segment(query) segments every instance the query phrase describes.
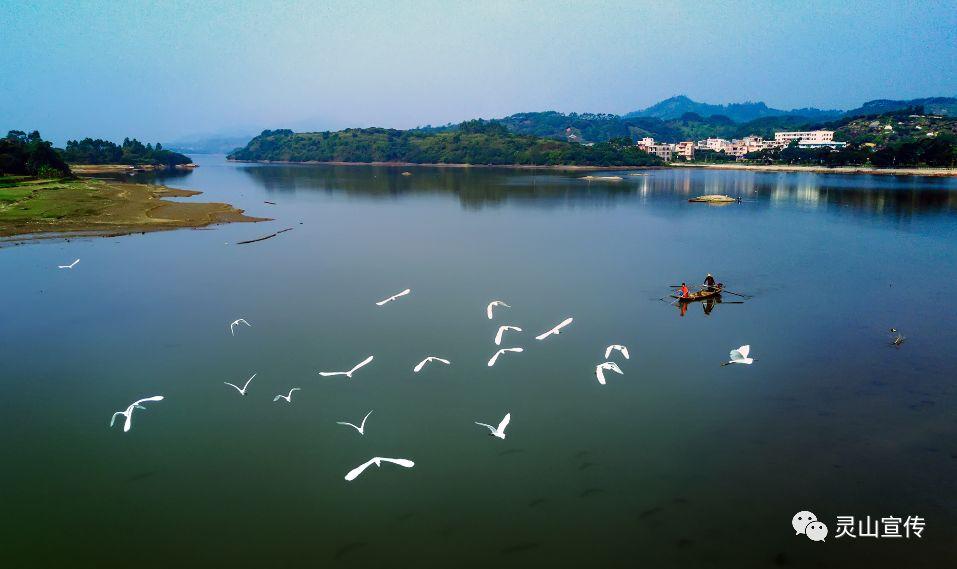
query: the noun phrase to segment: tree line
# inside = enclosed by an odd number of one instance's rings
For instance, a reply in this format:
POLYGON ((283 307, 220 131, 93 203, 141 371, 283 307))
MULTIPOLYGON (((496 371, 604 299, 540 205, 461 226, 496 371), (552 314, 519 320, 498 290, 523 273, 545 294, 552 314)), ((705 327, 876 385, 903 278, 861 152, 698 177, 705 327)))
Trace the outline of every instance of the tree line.
POLYGON ((662 164, 659 159, 634 147, 627 138, 590 145, 585 145, 510 133, 504 124, 478 119, 464 122, 448 130, 403 130, 376 128, 350 129, 335 132, 295 133, 289 130, 266 130, 249 142, 246 147, 231 154, 229 159, 304 162, 392 162, 493 165, 577 165, 600 166, 646 166, 662 164))
POLYGON ((136 139, 125 138, 120 146, 110 141, 99 139, 85 138, 79 141, 73 140, 68 141, 65 148, 60 151, 65 161, 74 164, 115 164, 138 165, 160 165, 168 167, 190 163, 191 159, 185 155, 164 149, 160 143, 145 145, 136 139))

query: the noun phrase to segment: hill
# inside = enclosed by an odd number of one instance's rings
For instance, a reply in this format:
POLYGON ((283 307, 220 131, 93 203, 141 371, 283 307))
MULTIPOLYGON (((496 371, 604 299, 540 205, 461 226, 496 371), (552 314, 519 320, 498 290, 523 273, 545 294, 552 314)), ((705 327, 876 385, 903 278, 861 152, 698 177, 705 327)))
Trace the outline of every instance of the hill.
POLYGON ((474 120, 465 122, 453 128, 437 131, 372 128, 306 133, 295 133, 290 130, 265 130, 245 146, 227 157, 232 160, 255 160, 305 162, 401 162, 425 164, 526 165, 630 166, 661 165, 661 160, 630 145, 630 140, 613 140, 590 146, 532 136, 510 133, 503 124, 493 121, 474 120))
POLYGON ((813 108, 805 108, 788 111, 771 108, 762 102, 733 103, 725 105, 720 105, 697 102, 684 95, 679 95, 662 101, 644 109, 625 114, 624 118, 646 117, 664 120, 676 119, 688 113, 694 113, 703 117, 709 117, 717 115, 725 116, 737 123, 743 123, 766 117, 787 116, 802 116, 809 120, 826 120, 836 118, 844 114, 838 110, 824 110, 813 108))
POLYGON ((931 97, 906 100, 893 100, 883 99, 868 101, 858 108, 847 111, 845 115, 851 117, 882 114, 897 111, 922 108, 924 113, 929 114, 957 117, 957 98, 949 97, 931 97))
POLYGON ((737 138, 754 134, 772 138, 774 130, 795 130, 813 125, 817 122, 802 116, 778 116, 766 117, 739 124, 722 115, 703 117, 696 113, 686 113, 678 118, 666 120, 647 117, 623 117, 611 114, 577 113, 565 114, 553 111, 520 113, 496 120, 514 133, 549 138, 582 142, 601 142, 620 137, 627 137, 635 141, 645 137, 650 137, 662 142, 678 142, 684 140, 698 140, 710 137, 737 138))

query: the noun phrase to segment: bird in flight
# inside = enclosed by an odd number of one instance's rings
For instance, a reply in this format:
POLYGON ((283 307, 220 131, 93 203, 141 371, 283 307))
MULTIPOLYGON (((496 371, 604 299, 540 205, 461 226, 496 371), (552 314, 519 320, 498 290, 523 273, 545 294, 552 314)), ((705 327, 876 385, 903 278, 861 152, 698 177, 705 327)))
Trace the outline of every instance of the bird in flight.
POLYGON ((485 423, 475 422, 476 425, 483 426, 489 429, 492 436, 505 440, 505 429, 508 425, 510 421, 510 413, 507 413, 497 427, 492 427, 494 426, 485 423))
POLYGON ((505 308, 510 308, 510 306, 504 302, 499 300, 494 300, 487 305, 486 313, 489 320, 493 319, 493 308, 500 306, 507 307, 505 308))
POLYGON ((519 327, 507 325, 502 325, 504 326, 500 326, 495 336, 494 341, 495 345, 500 345, 504 331, 510 330, 520 332, 523 330, 519 327))
POLYGON ((514 352, 518 353, 523 352, 523 348, 517 347, 519 348, 506 348, 497 350, 490 360, 488 362, 488 367, 492 367, 496 362, 499 356, 507 352, 514 352))
POLYGON ((244 318, 240 318, 230 323, 230 331, 233 336, 235 336, 235 329, 239 324, 243 324, 250 328, 252 326, 244 318))
POLYGON ((605 359, 608 360, 612 352, 616 350, 620 352, 625 359, 630 359, 629 353, 627 347, 618 344, 614 344, 607 347, 605 353, 605 359))
POLYGON ((137 400, 127 407, 125 411, 119 411, 114 413, 111 419, 110 425, 111 429, 114 426, 115 420, 118 415, 125 416, 125 421, 123 429, 124 432, 128 432, 131 427, 131 420, 134 409, 146 409, 141 404, 146 402, 161 401, 165 398, 162 396, 153 396, 137 400))
POLYGON ((601 385, 606 385, 606 380, 604 374, 604 370, 609 370, 619 374, 623 374, 622 370, 619 367, 615 362, 608 361, 603 363, 596 366, 596 376, 598 380, 601 385))
POLYGON ((744 345, 735 350, 731 350, 729 355, 730 359, 728 362, 722 364, 722 366, 734 364, 744 364, 748 365, 752 364, 754 360, 749 357, 750 345, 744 345))
POLYGON ((278 402, 281 399, 286 399, 287 403, 291 403, 292 393, 301 389, 297 387, 290 389, 287 395, 278 394, 274 398, 274 402, 278 402))
POLYGON ((251 381, 258 375, 254 373, 247 381, 241 389, 237 385, 227 382, 223 383, 234 388, 243 396, 246 394, 246 390, 251 381))
POLYGON ((351 481, 357 478, 365 470, 370 466, 374 464, 378 467, 381 467, 381 463, 384 462, 392 463, 407 468, 412 468, 415 463, 411 460, 399 458, 395 458, 373 457, 373 458, 349 471, 344 477, 346 481, 351 481))
POLYGON ((382 306, 399 298, 400 297, 410 294, 411 290, 412 289, 408 289, 408 288, 394 295, 384 299, 381 301, 374 303, 378 306, 382 306))
POLYGON ((79 258, 75 260, 70 264, 68 265, 58 265, 58 269, 72 269, 80 260, 79 258))
POLYGON ((433 361, 437 361, 445 364, 450 366, 450 362, 449 360, 433 356, 428 356, 416 365, 412 370, 416 373, 420 372, 426 364, 433 361))
POLYGON ((537 340, 543 340, 552 334, 557 335, 561 333, 561 329, 573 322, 573 318, 569 317, 564 320, 560 323, 551 329, 536 337, 537 340))
POLYGON ((348 422, 336 422, 336 424, 346 426, 350 426, 357 430, 360 435, 364 435, 364 429, 366 422, 367 418, 371 415, 373 411, 371 409, 365 416, 359 426, 348 422))
POLYGON ((358 370, 372 361, 374 357, 370 355, 365 359, 348 371, 342 372, 319 372, 321 376, 327 377, 328 376, 344 375, 348 378, 352 379, 352 374, 358 370))

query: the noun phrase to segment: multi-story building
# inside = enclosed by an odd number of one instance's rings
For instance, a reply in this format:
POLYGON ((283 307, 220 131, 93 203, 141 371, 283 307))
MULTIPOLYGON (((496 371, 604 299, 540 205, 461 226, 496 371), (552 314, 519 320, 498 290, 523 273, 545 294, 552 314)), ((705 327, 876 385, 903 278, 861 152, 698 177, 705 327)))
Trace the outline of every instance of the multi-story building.
POLYGON ((801 142, 816 143, 833 142, 834 131, 824 130, 817 130, 815 131, 802 131, 780 132, 775 132, 775 141, 783 146, 786 146, 795 140, 801 142))
POLYGON ((671 161, 675 150, 675 145, 667 143, 655 143, 652 138, 645 138, 637 143, 638 148, 648 153, 656 156, 666 161, 671 161))
POLYGON ((686 160, 692 160, 694 157, 695 142, 691 141, 678 142, 675 146, 675 153, 686 160))
POLYGON ((696 149, 703 149, 712 150, 718 152, 726 152, 730 151, 731 145, 731 141, 719 138, 708 138, 708 139, 696 142, 696 149))

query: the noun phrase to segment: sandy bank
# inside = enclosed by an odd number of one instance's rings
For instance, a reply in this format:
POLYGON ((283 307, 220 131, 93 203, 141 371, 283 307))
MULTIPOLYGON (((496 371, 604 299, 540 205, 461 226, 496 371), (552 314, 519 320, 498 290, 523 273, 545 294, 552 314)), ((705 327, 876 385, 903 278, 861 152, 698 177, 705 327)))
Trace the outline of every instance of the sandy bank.
POLYGON ((691 164, 675 163, 670 166, 677 168, 692 168, 738 170, 747 170, 769 172, 801 172, 843 174, 892 175, 905 175, 942 177, 957 176, 957 168, 872 168, 848 166, 831 168, 816 166, 786 165, 721 164, 691 164))

